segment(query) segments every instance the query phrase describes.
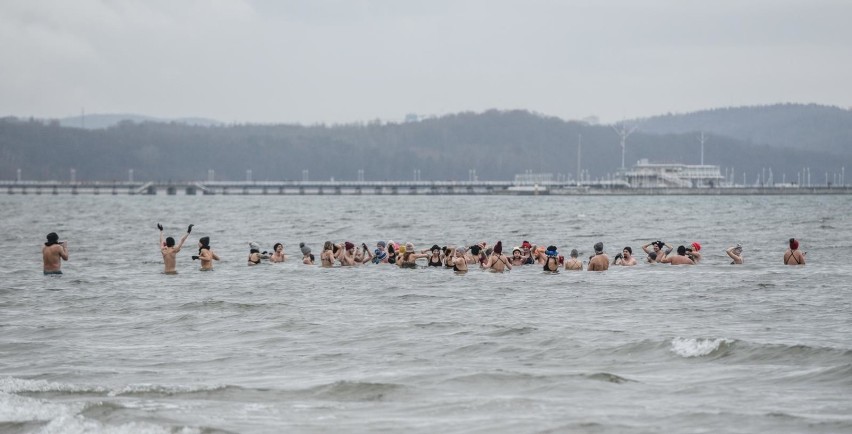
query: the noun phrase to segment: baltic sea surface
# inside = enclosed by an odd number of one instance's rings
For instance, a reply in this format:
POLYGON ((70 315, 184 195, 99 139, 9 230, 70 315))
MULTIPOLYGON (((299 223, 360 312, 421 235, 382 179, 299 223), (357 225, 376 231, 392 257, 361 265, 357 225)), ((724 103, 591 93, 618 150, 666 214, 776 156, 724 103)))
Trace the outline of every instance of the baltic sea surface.
POLYGON ((0 199, 0 432, 260 432, 413 432, 417 433, 650 432, 852 432, 852 283, 850 196, 598 197, 404 196, 83 196, 13 195, 0 199), (586 258, 598 240, 610 256, 630 245, 642 260, 641 245, 659 239, 677 245, 699 240, 705 259, 698 266, 645 265, 613 268, 604 273, 572 272, 545 275, 538 266, 520 267, 502 275, 475 270, 461 276, 443 269, 403 270, 388 265, 325 269, 291 262, 247 267, 248 241, 257 241, 268 251, 276 241, 298 257, 298 242, 306 242, 318 256, 324 240, 376 244, 376 240, 412 241, 418 247, 502 240, 508 250, 523 240, 556 245, 564 256, 574 247, 586 258), (189 222, 196 225, 178 259, 179 275, 164 275, 155 223, 165 224, 167 234, 180 238, 189 222), (51 230, 68 240, 70 253, 61 277, 42 276, 40 248, 51 230), (213 249, 222 257, 212 272, 200 272, 192 259, 200 236, 210 236, 213 249), (798 237, 809 262, 804 268, 781 265, 788 238, 798 237), (745 265, 733 267, 723 250, 738 242, 744 245, 745 265))

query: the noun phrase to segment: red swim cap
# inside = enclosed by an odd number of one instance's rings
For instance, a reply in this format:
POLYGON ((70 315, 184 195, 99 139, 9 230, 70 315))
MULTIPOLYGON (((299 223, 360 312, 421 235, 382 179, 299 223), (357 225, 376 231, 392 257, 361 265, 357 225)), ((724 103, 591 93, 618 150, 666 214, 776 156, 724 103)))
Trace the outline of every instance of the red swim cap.
POLYGON ((531 248, 531 244, 527 241, 523 241, 522 246, 524 248, 531 248))
POLYGON ((799 244, 797 240, 793 239, 791 239, 790 243, 790 247, 792 250, 796 250, 799 248, 799 244))
POLYGON ((694 251, 699 251, 701 250, 701 246, 698 242, 694 242, 690 245, 692 245, 694 251))

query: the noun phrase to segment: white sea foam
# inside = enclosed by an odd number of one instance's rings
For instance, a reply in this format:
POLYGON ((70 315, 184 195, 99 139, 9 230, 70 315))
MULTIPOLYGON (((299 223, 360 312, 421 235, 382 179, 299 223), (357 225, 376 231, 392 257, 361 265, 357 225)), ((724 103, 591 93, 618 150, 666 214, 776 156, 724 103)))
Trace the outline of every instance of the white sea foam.
POLYGON ((677 337, 672 340, 671 347, 671 351, 680 356, 686 358, 706 356, 719 349, 721 345, 733 343, 733 341, 726 338, 711 339, 689 338, 685 338, 677 337))
POLYGON ((0 380, 0 392, 10 393, 31 392, 69 392, 73 393, 88 392, 101 393, 106 392, 106 389, 99 387, 83 386, 61 383, 50 382, 43 380, 30 380, 11 377, 2 377, 0 380))

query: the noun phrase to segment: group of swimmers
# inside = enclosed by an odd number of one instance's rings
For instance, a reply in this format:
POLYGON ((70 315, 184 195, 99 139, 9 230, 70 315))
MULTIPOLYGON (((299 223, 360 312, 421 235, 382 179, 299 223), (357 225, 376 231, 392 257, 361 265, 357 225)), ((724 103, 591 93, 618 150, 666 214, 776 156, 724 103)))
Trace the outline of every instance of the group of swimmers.
MULTIPOLYGON (((572 270, 605 271, 611 266, 634 266, 638 264, 631 247, 627 246, 610 261, 602 242, 598 242, 593 246, 594 250, 585 267, 577 249, 572 249, 567 258, 560 254, 554 245, 543 247, 524 241, 518 246, 512 248, 511 255, 505 255, 502 240, 491 246, 484 242, 469 246, 443 246, 433 245, 430 249, 417 250, 411 242, 400 244, 390 241, 379 241, 373 250, 364 243, 357 247, 351 242, 334 243, 326 240, 319 258, 321 267, 332 267, 336 265, 346 267, 367 264, 384 264, 395 265, 401 268, 418 268, 418 260, 425 259, 425 266, 451 269, 457 272, 466 272, 473 266, 499 273, 519 266, 539 265, 547 272, 557 272, 561 269, 572 270)), ((695 265, 702 260, 701 245, 697 242, 675 248, 671 244, 660 241, 653 241, 641 246, 646 255, 645 263, 660 263, 676 265, 695 265)), ((67 241, 60 242, 57 233, 49 233, 43 250, 44 274, 61 274, 61 262, 69 259, 67 241)), ((194 225, 190 224, 185 233, 176 244, 174 237, 164 237, 163 226, 158 223, 159 235, 159 247, 163 257, 166 274, 176 274, 176 258, 190 234, 194 225)), ((280 242, 273 245, 272 252, 261 251, 258 243, 250 242, 247 263, 250 267, 266 261, 273 263, 285 262, 291 257, 284 252, 284 245, 280 242)), ((210 238, 206 236, 199 239, 197 255, 192 255, 192 260, 199 260, 201 271, 213 270, 213 262, 220 259, 210 246, 210 238)), ((799 242, 791 237, 783 258, 784 265, 804 265, 806 253, 799 250, 799 242)), ((739 243, 724 250, 734 264, 743 264, 743 248, 739 243)), ((300 242, 301 262, 307 265, 315 265, 315 257, 310 247, 300 242)))

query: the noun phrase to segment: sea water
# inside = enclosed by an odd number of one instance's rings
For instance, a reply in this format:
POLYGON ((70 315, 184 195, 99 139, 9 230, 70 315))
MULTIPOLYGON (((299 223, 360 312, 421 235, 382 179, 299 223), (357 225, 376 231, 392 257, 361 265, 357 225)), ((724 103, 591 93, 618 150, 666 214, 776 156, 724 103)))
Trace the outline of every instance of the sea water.
POLYGON ((366 196, 0 196, 0 432, 507 432, 852 432, 852 269, 846 256, 852 246, 849 196, 634 197, 366 196), (417 248, 502 241, 507 252, 523 241, 558 246, 561 255, 576 247, 586 260, 598 240, 611 256, 630 245, 641 262, 641 245, 658 239, 676 245, 701 242, 704 259, 698 266, 647 265, 615 267, 604 273, 578 272, 543 273, 540 266, 518 267, 504 274, 474 270, 462 275, 441 268, 401 269, 386 265, 328 269, 300 264, 298 242, 306 242, 318 257, 324 240, 374 244, 380 239, 414 243, 417 248), (68 242, 70 258, 61 277, 42 276, 40 250, 46 234, 55 231, 68 242), (164 275, 156 222, 178 240, 190 222, 196 225, 177 260, 178 275, 164 275), (279 241, 293 257, 286 263, 247 267, 248 242, 259 241, 266 251, 279 241), (200 272, 192 258, 203 235, 221 258, 212 272, 200 272), (809 262, 804 268, 781 265, 788 238, 798 237, 809 262), (742 242, 746 264, 733 267, 723 250, 742 242))

